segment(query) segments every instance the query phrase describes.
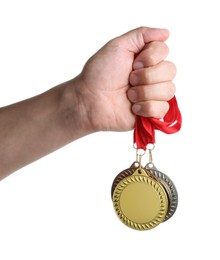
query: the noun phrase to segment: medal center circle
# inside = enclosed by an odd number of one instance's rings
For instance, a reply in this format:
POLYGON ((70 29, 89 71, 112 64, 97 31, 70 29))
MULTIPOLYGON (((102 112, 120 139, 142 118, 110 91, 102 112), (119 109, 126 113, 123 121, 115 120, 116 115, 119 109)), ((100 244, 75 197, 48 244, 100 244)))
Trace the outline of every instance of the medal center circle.
POLYGON ((161 203, 160 198, 157 192, 152 186, 148 185, 145 183, 134 183, 129 185, 125 188, 121 194, 120 201, 120 203, 121 209, 123 213, 127 218, 136 223, 147 223, 153 220, 158 214, 161 208, 161 203))

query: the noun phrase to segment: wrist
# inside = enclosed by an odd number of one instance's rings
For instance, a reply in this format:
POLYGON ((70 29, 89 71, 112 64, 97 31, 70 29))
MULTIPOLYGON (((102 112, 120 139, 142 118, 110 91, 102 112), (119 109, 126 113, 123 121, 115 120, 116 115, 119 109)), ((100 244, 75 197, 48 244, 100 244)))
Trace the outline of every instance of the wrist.
POLYGON ((83 89, 84 89, 82 80, 78 77, 62 84, 61 85, 62 90, 61 105, 61 109, 63 117, 63 121, 65 125, 66 125, 72 140, 75 140, 79 138, 95 132, 97 131, 90 119, 89 115, 91 112, 90 108, 88 108, 88 103, 85 101, 88 100, 83 97, 87 95, 84 93, 83 95, 83 89))

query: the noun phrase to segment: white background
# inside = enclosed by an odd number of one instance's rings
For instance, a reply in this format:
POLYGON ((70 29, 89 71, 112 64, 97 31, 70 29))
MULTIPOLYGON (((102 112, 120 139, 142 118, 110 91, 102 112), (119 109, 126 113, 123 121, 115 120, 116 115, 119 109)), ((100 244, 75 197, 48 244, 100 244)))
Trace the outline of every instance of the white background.
POLYGON ((108 1, 92 0, 68 1, 44 0, 32 1, 0 0, 0 106, 4 106, 40 93, 77 75, 88 58, 109 40, 129 30, 143 25, 153 27, 162 27, 170 30, 170 37, 167 43, 170 49, 169 59, 175 63, 178 71, 175 81, 177 88, 176 94, 183 118, 183 125, 180 132, 170 136, 156 132, 156 147, 153 154, 154 162, 158 169, 167 174, 174 182, 178 190, 179 198, 178 208, 174 216, 168 221, 149 231, 135 231, 122 224, 113 211, 110 193, 112 181, 119 172, 129 167, 136 157, 133 147, 133 133, 97 133, 80 139, 9 176, 0 183, 0 260, 97 259, 201 259, 220 259, 218 235, 220 231, 219 210, 219 143, 219 86, 220 30, 219 1, 210 0, 201 1, 128 0, 124 1, 114 0, 108 1))

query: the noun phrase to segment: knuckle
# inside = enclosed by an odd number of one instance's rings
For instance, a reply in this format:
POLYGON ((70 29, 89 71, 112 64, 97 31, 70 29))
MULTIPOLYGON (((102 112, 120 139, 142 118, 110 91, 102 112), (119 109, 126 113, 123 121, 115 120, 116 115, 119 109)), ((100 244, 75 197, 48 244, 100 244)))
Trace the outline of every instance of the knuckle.
POLYGON ((143 73, 143 80, 145 81, 142 81, 146 84, 151 84, 153 81, 152 69, 150 68, 148 68, 144 70, 143 73))
POLYGON ((177 71, 177 70, 176 66, 173 62, 169 61, 166 61, 171 75, 173 79, 176 75, 177 71))
POLYGON ((170 82, 169 82, 168 86, 167 97, 169 101, 172 97, 173 99, 173 95, 174 96, 176 91, 176 87, 174 83, 172 81, 170 82))
POLYGON ((168 45, 164 42, 160 42, 162 43, 162 46, 165 52, 166 50, 167 54, 169 53, 169 49, 168 45))
POLYGON ((156 41, 149 43, 147 47, 147 54, 146 56, 147 64, 151 66, 154 65, 155 65, 165 58, 167 55, 169 51, 168 46, 163 42, 156 41))
POLYGON ((157 105, 156 106, 155 102, 151 101, 153 102, 148 102, 147 111, 149 116, 152 117, 158 118, 159 114, 160 114, 158 110, 157 105))
POLYGON ((163 54, 167 54, 169 53, 169 49, 166 43, 161 41, 156 41, 151 43, 153 43, 153 46, 155 50, 155 52, 159 53, 165 55, 163 54))
POLYGON ((154 65, 158 62, 157 59, 157 58, 154 52, 149 52, 146 59, 147 60, 147 64, 150 65, 154 65))
POLYGON ((148 102, 147 112, 148 116, 156 118, 163 118, 166 114, 169 108, 169 104, 166 102, 148 102))

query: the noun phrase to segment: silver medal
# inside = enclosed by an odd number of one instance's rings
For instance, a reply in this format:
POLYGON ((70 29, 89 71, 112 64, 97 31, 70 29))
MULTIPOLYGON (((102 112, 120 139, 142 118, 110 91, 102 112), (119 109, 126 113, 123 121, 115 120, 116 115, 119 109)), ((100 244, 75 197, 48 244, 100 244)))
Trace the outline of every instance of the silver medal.
POLYGON ((174 184, 170 178, 165 174, 158 170, 152 162, 149 162, 145 167, 145 168, 147 171, 158 179, 164 187, 167 192, 169 203, 169 208, 166 216, 164 220, 165 221, 172 217, 175 212, 177 208, 178 202, 178 195, 177 190, 174 184))

